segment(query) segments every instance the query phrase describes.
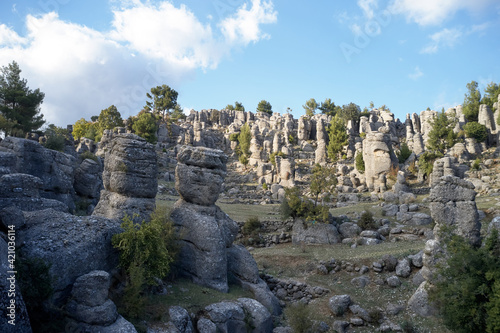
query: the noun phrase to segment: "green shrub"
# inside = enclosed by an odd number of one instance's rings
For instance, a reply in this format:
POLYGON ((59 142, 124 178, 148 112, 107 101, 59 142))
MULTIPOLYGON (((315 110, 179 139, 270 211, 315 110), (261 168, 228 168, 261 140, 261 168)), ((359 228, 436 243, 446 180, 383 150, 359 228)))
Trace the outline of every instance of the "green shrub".
POLYGON ((268 186, 267 183, 263 183, 262 186, 263 190, 268 190, 268 186))
POLYGON ((283 221, 287 220, 288 218, 293 217, 294 212, 289 205, 288 201, 289 200, 285 199, 281 202, 280 207, 280 214, 282 218, 283 221))
POLYGON ((376 223, 374 219, 373 218, 373 214, 369 211, 364 211, 361 216, 358 222, 358 226, 363 230, 373 230, 377 229, 376 223))
POLYGON ((140 315, 144 308, 140 306, 144 301, 142 296, 148 286, 153 286, 157 284, 155 278, 163 279, 169 273, 171 264, 173 263, 177 252, 174 229, 165 209, 157 209, 151 216, 151 222, 144 221, 140 224, 134 224, 131 218, 127 216, 123 218, 123 222, 121 226, 124 232, 113 236, 112 241, 113 246, 120 251, 120 267, 124 269, 127 275, 127 283, 123 299, 123 305, 128 315, 132 317, 136 317, 140 315))
POLYGON ((243 235, 251 235, 260 229, 262 225, 258 218, 259 217, 251 217, 247 219, 242 228, 242 231, 243 235))
POLYGON ((441 279, 435 283, 435 287, 430 293, 430 298, 438 307, 443 318, 444 323, 450 330, 458 332, 486 332, 491 333, 500 331, 500 242, 498 238, 498 232, 495 228, 491 235, 487 238, 483 247, 479 248, 472 247, 463 237, 452 235, 444 240, 449 254, 446 264, 438 269, 438 273, 441 279))
POLYGON ((64 151, 66 136, 69 134, 67 130, 56 126, 51 123, 45 132, 46 140, 44 144, 46 148, 58 151, 64 151))
POLYGON ((356 168, 360 173, 364 173, 365 169, 365 163, 363 158, 363 154, 361 153, 357 153, 355 159, 355 164, 356 168))
POLYGON ((485 142, 488 137, 488 132, 486 126, 478 123, 476 122, 469 122, 465 124, 464 129, 465 135, 469 138, 475 138, 477 142, 485 142))
POLYGON ((292 144, 295 142, 295 138, 290 134, 288 137, 288 141, 291 145, 292 144))
POLYGON ((229 140, 232 141, 238 141, 239 133, 233 133, 229 135, 229 140))
POLYGON ((365 139, 366 137, 366 133, 360 133, 360 135, 359 135, 361 139, 365 139))
POLYGON ((298 188, 295 187, 291 188, 285 188, 285 198, 280 207, 280 210, 283 218, 286 219, 289 217, 298 218, 302 218, 308 221, 329 222, 329 208, 326 206, 320 204, 316 205, 310 200, 302 197, 298 188))
POLYGON ((89 159, 94 160, 92 161, 98 162, 98 157, 94 154, 89 151, 85 151, 85 152, 80 155, 80 156, 82 160, 89 159))
POLYGON ((412 152, 406 143, 402 143, 401 146, 400 151, 396 153, 399 163, 403 163, 411 156, 412 152))
POLYGON ((480 166, 481 160, 478 158, 474 160, 471 165, 471 169, 476 170, 480 170, 480 166))
POLYGON ((433 164, 436 159, 442 157, 443 155, 438 152, 426 151, 419 157, 418 164, 419 169, 423 172, 425 176, 429 176, 432 173, 433 169, 433 164))

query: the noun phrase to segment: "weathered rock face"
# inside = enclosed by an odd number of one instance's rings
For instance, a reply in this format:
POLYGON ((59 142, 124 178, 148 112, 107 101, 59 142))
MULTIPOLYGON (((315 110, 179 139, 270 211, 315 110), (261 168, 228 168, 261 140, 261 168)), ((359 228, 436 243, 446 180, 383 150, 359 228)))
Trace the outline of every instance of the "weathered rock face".
POLYGON ((68 206, 59 200, 48 199, 40 197, 40 189, 43 185, 42 179, 28 174, 20 173, 13 173, 11 174, 7 174, 0 177, 0 209, 12 206, 14 206, 24 211, 33 211, 43 209, 52 208, 59 211, 68 212, 68 206))
POLYGON ((47 149, 37 142, 30 140, 12 137, 6 137, 0 144, 0 151, 6 155, 5 165, 3 159, 0 162, 4 173, 22 173, 31 175, 39 178, 42 182, 40 188, 40 196, 44 198, 57 200, 62 202, 67 206, 69 210, 74 210, 75 206, 74 201, 75 193, 73 187, 73 182, 76 163, 76 158, 68 154, 53 150, 47 149))
POLYGON ((25 212, 25 226, 17 230, 18 244, 23 244, 20 249, 21 256, 28 258, 40 258, 46 263, 51 265, 49 272, 52 278, 52 286, 54 290, 53 298, 56 304, 63 304, 69 295, 70 287, 76 278, 93 270, 102 270, 109 271, 118 265, 118 253, 111 245, 112 236, 122 231, 118 221, 92 216, 80 217, 49 209, 33 212, 25 212))
POLYGON ((222 184, 226 174, 226 167, 227 157, 222 151, 201 147, 193 148, 195 147, 184 146, 179 152, 177 156, 178 162, 176 170, 176 188, 183 200, 190 203, 205 206, 210 206, 215 204, 222 189, 222 184))
POLYGON ((279 303, 267 286, 265 282, 260 279, 255 261, 245 248, 232 245, 235 239, 239 229, 237 224, 215 204, 225 176, 227 158, 222 151, 200 147, 182 147, 178 154, 178 163, 176 171, 176 185, 181 197, 175 204, 170 216, 176 229, 179 238, 180 250, 178 263, 179 273, 191 279, 196 283, 224 292, 228 291, 228 275, 237 283, 254 293, 256 299, 277 314, 281 311, 279 303), (202 183, 207 179, 202 174, 209 174, 214 183, 210 184, 202 183), (192 185, 196 190, 187 188, 192 185))
POLYGON ((75 331, 94 332, 116 332, 133 333, 137 332, 133 325, 118 314, 116 306, 108 297, 108 291, 111 281, 110 275, 106 272, 96 270, 77 278, 72 289, 72 297, 65 308, 67 314, 70 318, 67 325, 75 331))
POLYGON ((171 216, 180 238, 181 248, 179 255, 179 266, 182 275, 189 277, 196 283, 207 286, 220 291, 228 292, 227 270, 227 248, 231 246, 238 232, 238 227, 235 222, 231 219, 215 205, 209 206, 202 206, 189 203, 181 199, 174 206, 171 216))
POLYGON ((396 160, 397 160, 388 143, 389 137, 383 133, 375 132, 368 134, 363 142, 363 158, 365 162, 365 169, 366 185, 371 191, 380 192, 385 191, 385 185, 381 179, 381 177, 390 171, 391 167, 397 163, 396 160))
POLYGON ((158 171, 156 154, 154 150, 154 146, 148 143, 143 139, 133 134, 115 134, 108 146, 108 150, 105 155, 103 178, 104 189, 101 193, 100 199, 92 215, 121 219, 126 215, 133 217, 135 222, 140 222, 143 220, 148 220, 155 207, 155 198, 157 190, 157 175, 158 171))
POLYGON ((440 228, 443 225, 456 227, 456 234, 464 237, 473 245, 480 245, 480 229, 481 225, 478 218, 477 208, 475 202, 475 196, 474 185, 469 182, 453 176, 441 177, 439 184, 432 188, 429 196, 431 215, 436 222, 435 233, 437 235, 440 228))
POLYGON ((102 177, 102 165, 94 160, 89 159, 85 159, 75 171, 74 186, 76 193, 80 196, 91 199, 99 199, 100 193, 103 186, 102 177))

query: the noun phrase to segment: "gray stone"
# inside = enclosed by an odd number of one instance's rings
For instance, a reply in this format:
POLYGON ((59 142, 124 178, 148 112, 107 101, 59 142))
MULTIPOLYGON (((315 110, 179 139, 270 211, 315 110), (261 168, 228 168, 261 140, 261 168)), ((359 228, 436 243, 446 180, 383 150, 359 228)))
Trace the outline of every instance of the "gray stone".
POLYGON ((363 288, 370 283, 370 278, 366 276, 359 276, 361 277, 356 277, 351 280, 351 284, 359 288, 363 288))
POLYGON ((407 223, 407 224, 416 226, 427 225, 431 224, 432 222, 432 217, 424 213, 413 213, 410 220, 407 223))
POLYGON ((436 310, 433 306, 429 301, 428 297, 428 293, 426 287, 428 282, 423 282, 417 290, 409 300, 408 303, 408 309, 412 311, 421 316, 426 317, 431 316, 436 314, 436 310))
POLYGON ((0 142, 0 151, 15 155, 15 162, 14 166, 10 166, 11 173, 19 173, 28 174, 37 177, 41 180, 40 190, 40 196, 47 199, 51 199, 59 201, 65 204, 69 210, 75 209, 74 198, 75 193, 73 187, 74 175, 76 164, 76 159, 74 156, 46 148, 37 142, 33 141, 9 136, 0 142))
POLYGON ((405 258, 406 259, 399 260, 395 270, 397 276, 406 278, 410 276, 411 272, 411 269, 409 261, 405 258))
POLYGON ((200 318, 197 323, 197 328, 200 333, 216 333, 217 331, 217 325, 210 320, 205 318, 200 318))
POLYGON ((217 200, 222 189, 222 185, 226 172, 226 167, 227 157, 222 151, 209 148, 182 146, 177 156, 178 162, 176 170, 176 189, 184 200, 188 202, 200 205, 207 206, 213 205, 217 200))
POLYGON ((333 330, 338 333, 346 333, 349 326, 349 322, 345 321, 337 321, 339 320, 335 321, 334 322, 332 326, 333 330))
POLYGON ((65 309, 69 316, 78 322, 82 322, 91 325, 108 326, 115 322, 118 318, 118 313, 115 304, 109 299, 102 304, 97 306, 88 306, 78 303, 71 299, 66 306, 65 309))
POLYGON ((78 277, 92 271, 97 270, 110 271, 118 265, 118 253, 111 244, 112 235, 122 232, 119 221, 104 219, 106 218, 91 216, 79 217, 50 209, 33 212, 25 212, 26 228, 17 230, 17 240, 20 244, 24 244, 21 250, 21 256, 28 258, 38 257, 51 266, 49 272, 52 277, 52 287, 54 291, 53 300, 56 305, 63 305, 69 294, 70 288, 78 277))
POLYGON ((247 314, 248 313, 250 317, 250 324, 252 328, 253 326, 252 332, 257 333, 264 333, 271 332, 273 328, 273 322, 271 314, 263 305, 255 300, 247 298, 239 298, 238 301, 247 314))
POLYGON ((90 307, 102 305, 108 300, 108 292, 111 281, 110 275, 105 271, 99 271, 97 270, 81 276, 76 279, 73 285, 72 294, 73 298, 76 302, 90 307))
POLYGON ((353 238, 359 235, 361 231, 361 229, 357 224, 349 222, 343 222, 345 223, 341 223, 338 227, 338 230, 342 237, 343 238, 353 238))
POLYGON ((79 166, 75 171, 74 182, 74 188, 77 194, 84 197, 93 198, 99 198, 100 192, 103 186, 102 177, 102 166, 94 160, 89 159, 85 159, 79 166))
POLYGON ((223 301, 223 302, 212 304, 206 307, 205 310, 210 320, 216 324, 218 331, 226 333, 233 333, 246 332, 245 317, 245 313, 240 304, 235 302, 231 302, 223 301))
POLYGON ((194 332, 194 328, 190 317, 187 311, 183 308, 179 306, 173 306, 169 308, 169 314, 170 320, 180 332, 188 333, 192 333, 194 332))
POLYGON ((395 288, 400 286, 401 284, 401 283, 400 279, 396 276, 391 276, 387 278, 387 284, 391 287, 395 288))
POLYGON ((66 326, 65 325, 66 332, 106 333, 114 333, 118 332, 123 333, 137 333, 135 327, 129 322, 121 316, 118 316, 117 320, 112 324, 108 326, 92 325, 80 322, 77 322, 73 320, 69 320, 66 326))
POLYGON ((255 261, 250 253, 244 246, 240 245, 234 245, 227 249, 228 269, 229 273, 234 274, 238 278, 242 280, 247 281, 251 283, 258 283, 260 279, 258 267, 255 261))
POLYGON ((412 265, 418 268, 421 268, 423 265, 423 250, 414 255, 409 255, 408 258, 411 262, 412 265))
POLYGON ((361 238, 362 237, 371 238, 375 239, 379 239, 380 238, 380 234, 376 231, 369 230, 365 230, 360 233, 361 238))
POLYGON ((425 281, 425 278, 422 276, 421 271, 419 271, 413 276, 412 280, 412 284, 415 286, 420 286, 421 283, 425 281))
MULTIPOLYGON (((383 214, 386 216, 396 216, 399 210, 399 206, 396 204, 387 204, 382 207, 383 214)), ((391 193, 389 192, 384 192, 387 193, 391 193)))
POLYGON ((386 271, 391 272, 392 272, 395 270, 398 263, 398 261, 394 256, 390 255, 383 255, 381 259, 383 263, 383 265, 386 271))
POLYGON ((340 243, 341 239, 338 231, 334 224, 330 224, 322 223, 308 224, 306 228, 305 223, 302 219, 297 219, 293 225, 292 243, 297 244, 303 242, 309 244, 335 244, 340 243))
POLYGON ((329 307, 331 312, 336 316, 341 316, 344 314, 351 304, 351 299, 349 295, 337 295, 332 297, 331 297, 329 301, 329 307))
POLYGON ((8 226, 14 226, 15 230, 17 230, 25 226, 26 222, 26 221, 22 212, 21 209, 15 206, 8 206, 0 211, 0 221, 3 225, 3 229, 7 230, 8 226))
POLYGON ((360 306, 356 304, 349 306, 349 310, 355 315, 360 317, 364 320, 368 322, 371 322, 371 318, 369 314, 365 309, 360 306))

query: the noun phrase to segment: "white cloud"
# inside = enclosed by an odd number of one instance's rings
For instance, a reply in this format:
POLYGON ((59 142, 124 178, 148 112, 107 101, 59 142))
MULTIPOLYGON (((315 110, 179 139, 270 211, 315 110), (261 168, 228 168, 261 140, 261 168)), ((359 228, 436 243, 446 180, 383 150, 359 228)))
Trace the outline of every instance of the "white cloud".
POLYGON ((446 28, 430 36, 431 42, 420 51, 420 53, 428 54, 432 54, 437 52, 440 48, 445 47, 451 48, 457 43, 459 39, 464 34, 458 29, 448 29, 446 28))
POLYGON ((220 24, 221 29, 223 34, 230 43, 239 43, 246 45, 252 42, 256 42, 262 39, 269 38, 269 36, 261 31, 260 26, 262 24, 276 23, 277 19, 277 12, 274 10, 272 2, 257 0, 252 0, 252 7, 247 10, 247 4, 245 4, 231 17, 224 19, 220 24))
POLYGON ((482 10, 491 4, 495 4, 497 0, 439 0, 421 0, 417 1, 413 0, 394 0, 390 7, 391 11, 396 14, 401 14, 406 16, 407 20, 416 22, 418 24, 423 26, 430 25, 438 25, 447 19, 451 17, 458 11, 465 10, 474 13, 482 10))
POLYGON ((362 10, 364 14, 364 16, 368 19, 372 19, 375 15, 374 11, 378 8, 378 0, 358 0, 357 4, 362 10))
POLYGON ((21 36, 12 29, 0 24, 0 64, 5 65, 15 60, 23 71, 20 76, 27 79, 31 88, 40 88, 46 96, 41 110, 48 122, 63 126, 83 117, 88 119, 113 103, 125 117, 137 113, 145 103, 145 94, 151 87, 166 83, 175 89, 182 82, 193 77, 196 69, 214 69, 236 47, 241 47, 268 37, 261 29, 263 24, 276 22, 277 16, 270 1, 253 0, 250 6, 244 5, 236 9, 233 15, 218 22, 204 24, 185 6, 176 7, 166 0, 155 5, 137 0, 117 1, 120 7, 113 10, 114 16, 111 31, 102 32, 77 24, 61 20, 56 13, 49 13, 39 16, 26 16, 26 36, 21 36))
POLYGON ((416 80, 424 75, 424 74, 419 67, 420 66, 416 66, 413 72, 408 75, 410 79, 415 80, 416 80))

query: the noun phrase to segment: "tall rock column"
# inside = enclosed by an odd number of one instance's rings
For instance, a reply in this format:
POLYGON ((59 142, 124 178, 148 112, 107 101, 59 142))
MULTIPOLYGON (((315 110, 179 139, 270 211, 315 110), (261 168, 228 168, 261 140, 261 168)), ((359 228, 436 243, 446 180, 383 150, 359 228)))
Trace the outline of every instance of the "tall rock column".
POLYGON ((389 140, 386 134, 378 132, 367 133, 366 137, 363 141, 363 158, 365 162, 365 168, 366 184, 370 191, 379 192, 385 191, 385 174, 389 172, 392 166, 397 164, 397 160, 388 143, 389 140))
POLYGON ((155 210, 155 199, 157 191, 157 176, 158 172, 157 157, 153 145, 134 134, 119 133, 114 135, 109 146, 109 150, 105 154, 103 178, 104 190, 101 191, 101 197, 92 215, 121 219, 126 215, 133 218, 134 222, 139 223, 143 220, 149 220, 149 216, 155 210))
POLYGON ((181 247, 178 263, 181 275, 191 278, 197 284, 204 285, 223 292, 228 292, 227 271, 227 250, 232 244, 238 232, 238 225, 226 215, 215 203, 221 191, 226 172, 227 157, 222 151, 208 148, 183 146, 177 155, 176 182, 175 186, 181 197, 175 204, 171 216, 179 235, 181 247))

